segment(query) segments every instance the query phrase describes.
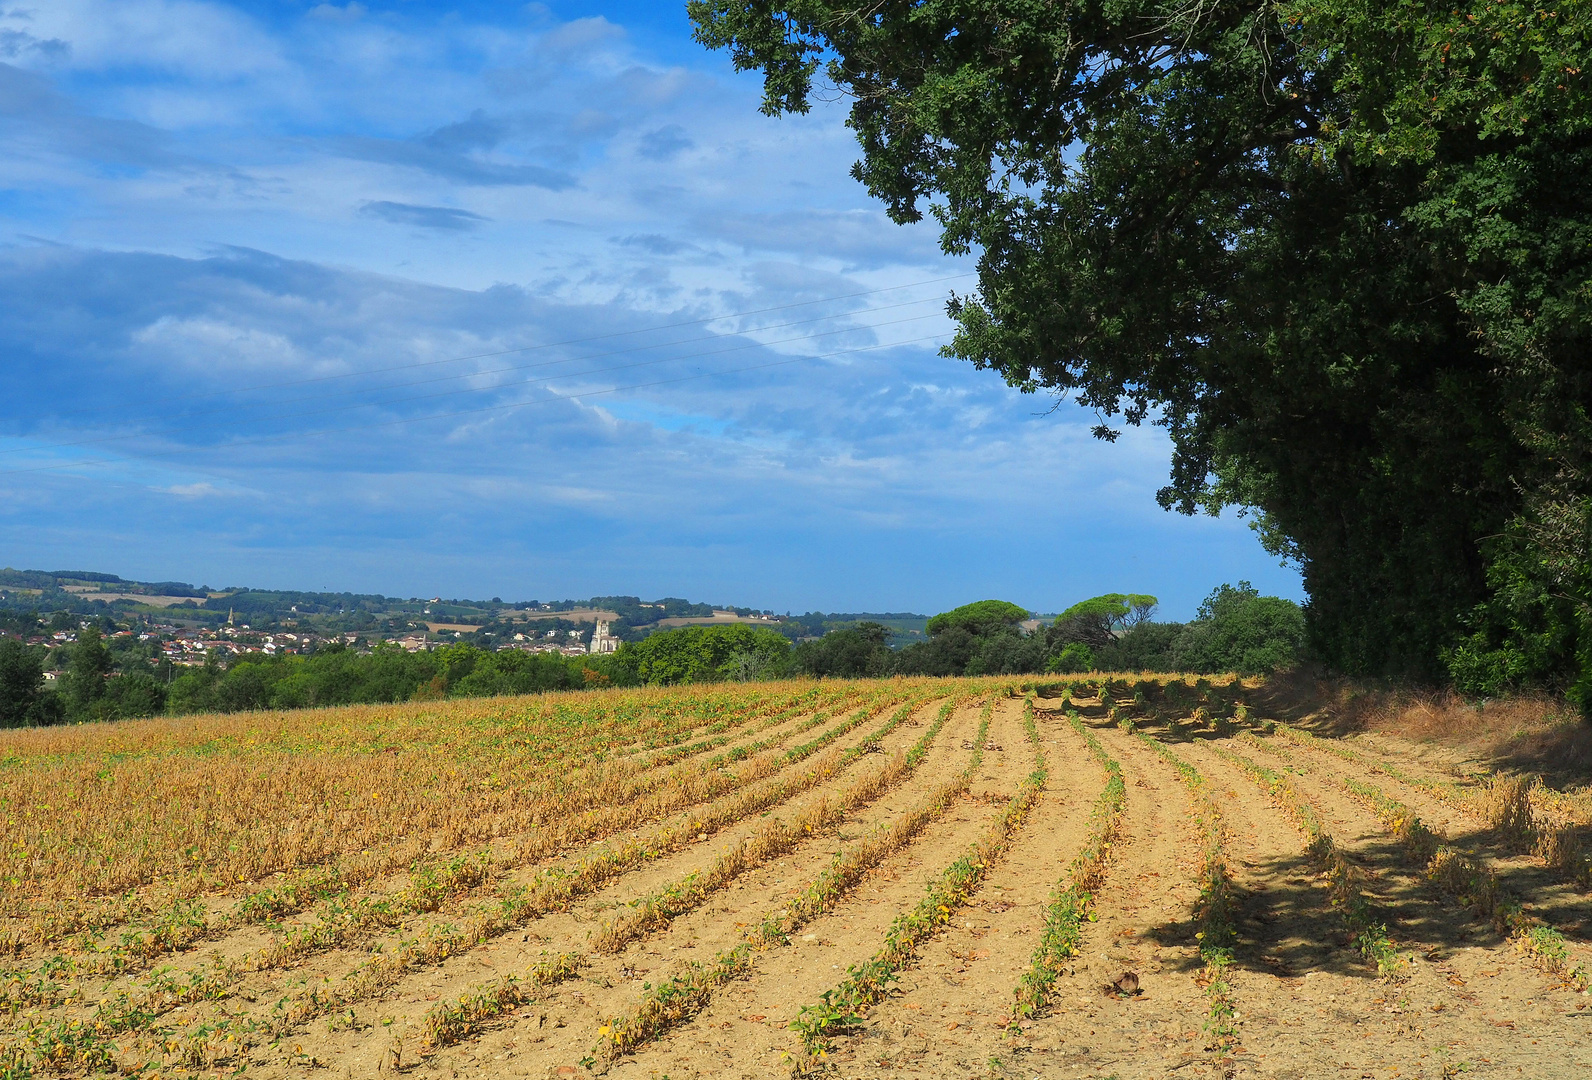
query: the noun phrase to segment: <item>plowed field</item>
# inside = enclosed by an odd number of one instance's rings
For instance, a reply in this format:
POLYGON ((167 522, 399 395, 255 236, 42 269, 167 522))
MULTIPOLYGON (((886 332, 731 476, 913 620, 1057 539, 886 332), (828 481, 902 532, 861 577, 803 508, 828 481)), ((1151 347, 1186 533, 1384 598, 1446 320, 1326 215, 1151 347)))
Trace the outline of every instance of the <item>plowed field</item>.
POLYGON ((0 1077, 126 1073, 175 1076, 654 1077, 1300 1077, 1592 1076, 1592 872, 1580 850, 1582 800, 1470 767, 1463 773, 1393 737, 1329 739, 1270 717, 1257 683, 1126 677, 750 684, 235 716, 4 733, 0 930, 7 1018, 0 1022, 0 1077))

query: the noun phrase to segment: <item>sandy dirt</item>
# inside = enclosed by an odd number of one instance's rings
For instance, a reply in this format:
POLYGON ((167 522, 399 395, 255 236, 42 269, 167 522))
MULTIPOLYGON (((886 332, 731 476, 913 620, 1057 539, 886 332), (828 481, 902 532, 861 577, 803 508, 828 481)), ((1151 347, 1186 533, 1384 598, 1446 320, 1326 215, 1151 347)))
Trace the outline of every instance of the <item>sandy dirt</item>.
MULTIPOLYGON (((1562 932, 1573 962, 1592 969, 1592 897, 1475 815, 1370 767, 1272 735, 1262 740, 1274 753, 1198 724, 1140 723, 1203 776, 1221 814, 1223 854, 1234 889, 1233 1036, 1212 1029, 1195 913, 1202 853, 1195 798, 1172 766, 1142 740, 1105 719, 1106 702, 1083 696, 1076 706, 1126 778, 1123 826, 1078 945, 1035 1018, 1016 1017, 1014 991, 1039 945, 1048 903, 1086 842, 1105 775, 1054 699, 1037 698, 1033 715, 1049 774, 1042 796, 972 893, 901 967, 887 995, 833 1034, 814 1071, 847 1078, 1291 1078, 1592 1077, 1592 998, 1564 973, 1552 975, 1504 932, 1425 879, 1374 813, 1343 788, 1345 776, 1401 802, 1450 842, 1475 855, 1532 914, 1562 932), (1326 878, 1282 804, 1218 751, 1233 751, 1287 775, 1361 879, 1364 895, 1402 959, 1398 975, 1386 979, 1358 952, 1326 878), (1111 988, 1131 971, 1138 992, 1111 988)), ((223 961, 239 966, 223 993, 169 1007, 159 1020, 177 1036, 222 1024, 263 1031, 246 1053, 167 1075, 290 1077, 784 1078, 805 1059, 791 1023, 878 951, 892 924, 989 830, 1036 763, 1020 696, 960 703, 917 767, 774 857, 752 864, 698 903, 605 952, 594 935, 645 897, 692 880, 773 821, 792 822, 883 769, 924 734, 948 697, 924 702, 873 751, 805 783, 771 807, 639 862, 557 908, 499 929, 460 954, 414 962, 380 990, 341 1004, 333 999, 363 965, 461 925, 550 870, 571 869, 610 846, 701 815, 738 793, 524 864, 447 899, 436 912, 402 914, 279 967, 252 962, 277 936, 336 915, 322 903, 273 925, 236 927, 160 961, 180 982, 223 961), (605 1026, 636 1011, 667 980, 713 962, 878 830, 908 820, 966 773, 966 788, 784 942, 763 943, 740 976, 712 986, 660 1032, 624 1054, 603 1053, 605 1026), (427 1019, 441 1007, 476 996, 517 978, 518 1001, 440 1043, 428 1042, 427 1019), (539 988, 526 978, 536 963, 564 953, 580 958, 575 975, 539 988), (981 749, 973 741, 986 708, 990 724, 981 749)), ((1454 780, 1486 766, 1381 734, 1344 743, 1421 778, 1454 780)), ((152 978, 148 969, 120 978, 79 979, 78 998, 38 1014, 91 1021, 119 992, 135 993, 152 978)), ((765 739, 791 744, 808 713, 734 732, 730 746, 765 739)), ((341 901, 398 896, 409 880, 401 873, 341 901)), ((836 751, 859 747, 895 706, 834 741, 836 751)), ((786 784, 825 757, 823 752, 751 784, 786 784)), ((854 712, 852 703, 811 731, 814 736, 854 712)), ((39 955, 14 958, 22 979, 39 955)))

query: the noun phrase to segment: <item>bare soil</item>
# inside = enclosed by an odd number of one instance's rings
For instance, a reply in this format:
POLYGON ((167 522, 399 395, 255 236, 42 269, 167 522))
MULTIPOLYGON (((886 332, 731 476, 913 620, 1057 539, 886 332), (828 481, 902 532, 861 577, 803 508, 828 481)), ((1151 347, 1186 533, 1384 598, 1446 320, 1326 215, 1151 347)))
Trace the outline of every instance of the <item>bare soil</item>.
MULTIPOLYGON (((1191 792, 1168 761, 1105 717, 1108 702, 1085 697, 1075 706, 1125 774, 1125 819, 1076 953, 1067 959, 1045 1007, 1031 1020, 1016 1017, 1014 992, 1043 934, 1048 903, 1086 843, 1105 776, 1054 699, 1039 697, 1032 712, 1049 773, 1042 797, 973 893, 901 967, 887 995, 836 1032, 814 1069, 841 1077, 1286 1078, 1592 1077, 1592 999, 1573 970, 1552 974, 1496 925, 1437 888, 1396 844, 1384 822, 1343 789, 1342 777, 1379 790, 1477 858, 1527 910, 1564 935, 1572 967, 1592 968, 1592 896, 1473 813, 1369 766, 1272 736, 1276 756, 1201 723, 1139 722, 1204 777, 1222 814, 1224 858, 1235 890, 1231 1038, 1212 1026, 1196 919, 1202 846, 1191 792), (1360 953, 1304 836, 1274 796, 1216 751, 1229 749, 1286 774, 1363 881, 1363 893, 1402 960, 1399 975, 1384 978, 1360 953), (1112 988, 1131 971, 1137 992, 1112 988)), ((249 965, 279 934, 329 918, 323 903, 276 924, 241 927, 172 955, 166 964, 179 982, 224 960, 240 966, 224 992, 168 1009, 159 1020, 179 1039, 222 1023, 273 1031, 241 1053, 168 1071, 167 1076, 350 1077, 788 1077, 804 1060, 792 1022, 879 950, 892 925, 988 830, 1036 763, 1019 696, 960 703, 918 766, 830 827, 813 830, 783 854, 748 867, 723 888, 608 954, 594 947, 594 933, 647 896, 707 872, 719 857, 775 820, 788 822, 909 750, 949 697, 926 702, 880 745, 769 809, 631 867, 561 908, 506 928, 456 955, 410 965, 382 991, 284 1023, 272 1018, 310 993, 336 994, 361 966, 462 923, 547 871, 573 868, 604 845, 582 845, 452 896, 438 909, 348 937, 285 968, 249 965), (606 1025, 635 1011, 663 982, 723 955, 877 829, 905 820, 967 769, 982 754, 964 792, 785 941, 753 950, 745 975, 711 987, 656 1037, 617 1057, 603 1053, 606 1025), (427 1019, 447 1005, 476 999, 513 977, 519 996, 507 1010, 481 1012, 462 1037, 430 1040, 427 1019), (528 976, 538 962, 564 953, 581 957, 578 973, 538 987, 528 976), (973 742, 986 703, 991 721, 981 752, 973 742)), ((1501 764, 1476 748, 1402 737, 1381 727, 1370 737, 1340 731, 1346 745, 1417 778, 1463 784, 1501 764)), ((91 1022, 115 995, 147 985, 149 973, 77 982, 84 999, 41 1008, 33 1015, 91 1022)), ((1267 717, 1310 720, 1309 708, 1256 690, 1242 731, 1267 717)), ((803 715, 735 735, 736 744, 795 731, 803 715)), ((398 896, 409 878, 396 874, 360 896, 398 896)), ((884 714, 836 740, 837 749, 859 746, 884 714)), ((823 754, 775 775, 797 775, 823 754)))

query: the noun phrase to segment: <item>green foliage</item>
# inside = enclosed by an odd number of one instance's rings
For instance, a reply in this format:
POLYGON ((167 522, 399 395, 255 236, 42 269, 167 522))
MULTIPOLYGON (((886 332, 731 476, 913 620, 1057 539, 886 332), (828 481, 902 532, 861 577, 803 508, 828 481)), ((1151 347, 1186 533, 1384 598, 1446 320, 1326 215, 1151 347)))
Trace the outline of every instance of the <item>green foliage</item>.
POLYGON ((790 643, 782 634, 770 629, 737 624, 709 626, 692 626, 655 633, 639 642, 623 645, 615 658, 616 666, 634 677, 637 682, 654 685, 735 679, 771 678, 785 674, 790 664, 790 643))
POLYGON ((962 676, 1031 673, 1078 673, 1099 670, 1138 670, 1265 673, 1296 663, 1304 642, 1304 616, 1299 606, 1283 598, 1263 597, 1245 581, 1236 586, 1222 585, 1206 599, 1196 620, 1186 625, 1151 621, 1157 598, 1140 594, 1107 594, 1071 606, 1049 626, 1029 635, 1015 625, 1014 616, 1023 609, 992 600, 970 605, 930 621, 931 639, 891 653, 884 645, 884 629, 833 631, 817 641, 801 643, 793 654, 796 669, 810 674, 859 676, 884 674, 962 676))
POLYGON ((1088 645, 1081 641, 1069 642, 1047 663, 1046 671, 1054 673, 1078 673, 1096 670, 1097 664, 1094 654, 1088 645))
POLYGON ((43 665, 44 657, 41 650, 30 648, 15 640, 0 640, 0 728, 35 726, 58 722, 63 718, 62 704, 55 694, 44 689, 43 665))
POLYGON ((1242 674, 1263 674, 1291 665, 1297 660, 1305 640, 1305 618, 1299 606, 1286 599, 1262 596, 1246 581, 1237 586, 1223 585, 1214 590, 1202 605, 1197 619, 1184 628, 1172 646, 1172 670, 1208 673, 1233 671, 1242 674))
MULTIPOLYGON (((534 693, 632 682, 614 656, 569 657, 548 653, 529 654, 518 650, 491 652, 461 642, 430 652, 408 653, 396 647, 379 646, 365 655, 335 644, 309 656, 247 657, 224 669, 212 661, 173 680, 166 697, 166 712, 179 713, 397 702, 404 700, 534 693)), ((125 675, 111 681, 112 688, 140 677, 125 675)))
POLYGON ((1043 634, 1026 635, 1013 627, 980 638, 973 654, 963 668, 962 673, 969 676, 1031 673, 1043 670, 1048 646, 1043 634))
POLYGON ((1114 440, 1116 423, 1162 423, 1172 438, 1171 478, 1159 501, 1186 513, 1246 505, 1270 550, 1300 562, 1309 594, 1308 629, 1315 654, 1348 672, 1470 679, 1473 687, 1520 680, 1592 693, 1592 581, 1588 581, 1592 370, 1586 365, 1592 248, 1592 5, 1342 0, 1167 5, 1159 0, 931 0, 861 7, 836 0, 692 0, 697 39, 764 77, 764 112, 806 111, 817 78, 848 100, 863 154, 853 173, 900 223, 934 215, 947 253, 979 255, 979 290, 952 305, 961 328, 948 353, 1000 374, 1012 387, 1074 399, 1104 417, 1095 434, 1114 440))
POLYGON ((562 655, 543 653, 531 654, 515 650, 484 652, 477 650, 477 655, 467 674, 448 678, 449 689, 456 696, 483 696, 536 693, 562 689, 580 689, 593 682, 583 673, 596 670, 583 660, 575 664, 562 655))
POLYGON ((154 716, 163 712, 167 698, 166 687, 146 671, 134 671, 121 674, 108 681, 103 702, 106 706, 105 718, 134 718, 154 716))
POLYGON ((166 686, 150 674, 142 654, 130 651, 125 638, 114 651, 108 646, 104 634, 117 632, 117 625, 106 616, 97 623, 90 622, 79 631, 77 641, 65 649, 67 669, 61 694, 47 692, 38 696, 36 710, 29 723, 46 724, 68 720, 75 723, 152 716, 163 711, 166 701, 166 686))
POLYGON ((1195 620, 1186 624, 1142 621, 1108 638, 1105 643, 1089 650, 1075 633, 1076 623, 1059 619, 1052 631, 1055 640, 1070 642, 1054 656, 1047 670, 1059 672, 1098 670, 1262 674, 1293 665, 1301 657, 1305 642, 1305 615, 1298 605, 1286 599, 1262 596, 1246 581, 1235 586, 1222 584, 1205 599, 1195 620))
POLYGON ((1174 652, 1177 641, 1187 628, 1186 624, 1145 622, 1128 630, 1095 653, 1096 663, 1100 670, 1117 671, 1178 671, 1174 659, 1174 652))
POLYGON ((963 628, 977 635, 986 635, 1005 627, 1014 627, 1030 617, 1028 610, 1012 603, 996 600, 982 600, 934 616, 928 620, 926 628, 931 637, 939 635, 952 628, 963 628))
POLYGON ((958 626, 950 628, 934 636, 927 642, 914 643, 900 650, 892 660, 892 672, 910 675, 931 675, 940 676, 961 675, 979 652, 984 642, 968 628, 958 626))
POLYGON ((1023 634, 1016 626, 1001 625, 981 635, 963 626, 952 626, 935 635, 928 641, 907 646, 895 654, 890 669, 892 673, 905 675, 968 676, 1038 672, 1044 670, 1047 645, 1043 636, 1023 634))
MULTIPOLYGON (((1561 483, 1556 499, 1535 492, 1502 533, 1487 542, 1489 598, 1474 609, 1468 620, 1472 632, 1441 654, 1456 687, 1464 694, 1485 698, 1526 685, 1544 685, 1564 690, 1586 716, 1592 710, 1592 586, 1592 499, 1561 483)), ((1565 473, 1581 477, 1580 446, 1561 446, 1565 473)))
MULTIPOLYGON (((797 1017, 787 1027, 797 1033, 806 1051, 816 1057, 826 1053, 830 1047, 829 1035, 843 1032, 862 1023, 864 1018, 851 1006, 840 1001, 838 987, 821 993, 819 1003, 801 1006, 797 1017)), ((847 974, 854 974, 854 970, 849 969, 847 974)))
POLYGON ((794 649, 792 658, 794 669, 799 672, 822 677, 860 677, 885 675, 890 669, 894 656, 888 645, 890 630, 879 623, 863 622, 853 627, 832 631, 813 641, 800 642, 794 649))
POLYGON ((1005 601, 985 600, 968 604, 932 617, 927 624, 929 641, 912 644, 896 653, 890 666, 891 673, 911 675, 985 675, 1036 672, 1043 670, 1046 651, 1045 639, 1023 633, 1019 624, 1030 617, 1027 609, 1005 601))
POLYGON ((1494 697, 1520 683, 1531 670, 1525 655, 1517 645, 1510 643, 1500 648, 1492 648, 1485 633, 1477 632, 1442 654, 1456 689, 1461 693, 1476 698, 1494 697))
POLYGON ((80 630, 76 643, 69 650, 69 663, 65 689, 70 719, 83 720, 96 718, 96 704, 106 696, 106 681, 113 668, 112 659, 98 627, 91 624, 80 630))
POLYGON ((1081 642, 1097 649, 1109 646, 1124 631, 1147 623, 1153 615, 1159 599, 1151 595, 1114 593, 1095 597, 1073 605, 1060 614, 1054 622, 1054 630, 1062 640, 1081 642))

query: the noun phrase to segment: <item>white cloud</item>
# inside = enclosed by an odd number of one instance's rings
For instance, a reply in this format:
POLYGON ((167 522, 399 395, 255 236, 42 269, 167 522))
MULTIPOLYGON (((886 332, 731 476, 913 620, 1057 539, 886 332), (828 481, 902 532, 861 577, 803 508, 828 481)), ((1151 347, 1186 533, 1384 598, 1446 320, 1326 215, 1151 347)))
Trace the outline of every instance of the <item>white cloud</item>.
POLYGON ((157 489, 168 494, 190 499, 222 496, 230 493, 209 482, 199 482, 195 483, 175 485, 157 489))
POLYGON ((284 336, 254 327, 245 327, 209 318, 181 318, 162 316, 153 323, 134 332, 132 338, 138 344, 150 347, 167 363, 214 373, 219 369, 270 370, 287 368, 298 369, 312 366, 305 356, 284 336))
POLYGON ((201 77, 231 79, 282 69, 285 61, 278 43, 262 26, 228 5, 187 0, 51 0, 32 9, 34 32, 68 42, 71 67, 102 71, 121 68, 163 71, 201 77))
MULTIPOLYGON (((276 21, 198 0, 57 0, 23 23, 0 81, 0 231, 48 239, 0 249, 0 399, 13 403, 0 436, 26 436, 30 463, 100 460, 108 465, 20 475, 0 443, 0 484, 25 496, 0 501, 0 540, 18 555, 44 542, 120 573, 114 556, 191 528, 207 541, 176 577, 508 596, 514 583, 481 574, 525 573, 523 596, 627 590, 784 605, 930 606, 924 583, 1022 581, 1036 605, 1089 577, 1055 550, 1118 569, 1136 552, 1190 579, 1190 565, 1253 542, 1237 523, 1170 520, 1150 499, 1167 469, 1164 436, 1141 430, 1106 448, 1088 437, 1089 415, 1057 413, 920 344, 745 371, 761 363, 943 331, 942 279, 969 266, 940 256, 931 228, 898 229, 846 174, 856 150, 839 105, 776 121, 757 114, 758 80, 728 75, 721 59, 664 60, 601 17, 558 24, 546 10, 435 16, 419 6, 302 5, 276 21), (94 521, 146 522, 103 536, 94 521), (311 560, 335 581, 295 578, 311 560), (859 296, 914 281, 922 288, 859 296)), ((1115 586, 1170 591, 1142 578, 1115 586)))
POLYGON ((331 3, 321 3, 312 8, 306 13, 309 18, 344 22, 358 20, 368 13, 366 6, 353 0, 341 7, 331 3))

